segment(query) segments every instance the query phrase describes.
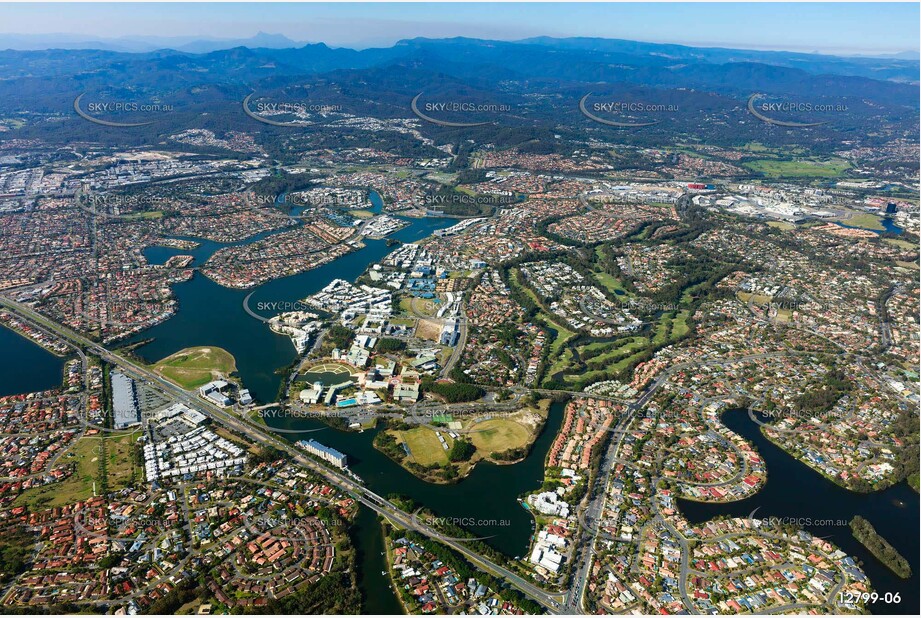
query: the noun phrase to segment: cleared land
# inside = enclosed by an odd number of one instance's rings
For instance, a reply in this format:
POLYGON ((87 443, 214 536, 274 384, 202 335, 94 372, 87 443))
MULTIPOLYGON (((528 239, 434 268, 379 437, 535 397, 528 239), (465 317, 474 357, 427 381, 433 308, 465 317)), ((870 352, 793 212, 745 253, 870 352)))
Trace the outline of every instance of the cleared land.
POLYGON ((741 301, 746 303, 751 302, 757 305, 766 305, 770 303, 772 299, 770 296, 745 292, 737 292, 736 296, 741 301))
POLYGON ((419 321, 415 334, 416 338, 437 342, 439 339, 442 328, 442 322, 433 320, 423 319, 419 321))
POLYGON ((236 371, 235 360, 231 354, 222 348, 211 346, 186 348, 169 356, 153 365, 154 371, 183 388, 187 390, 191 390, 221 376, 225 377, 236 371))

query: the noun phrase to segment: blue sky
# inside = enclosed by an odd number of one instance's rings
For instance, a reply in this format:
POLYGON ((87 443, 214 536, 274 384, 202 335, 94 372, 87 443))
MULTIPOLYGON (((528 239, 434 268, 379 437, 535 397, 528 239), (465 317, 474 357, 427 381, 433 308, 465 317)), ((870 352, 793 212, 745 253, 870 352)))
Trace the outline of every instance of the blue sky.
POLYGON ((298 41, 322 41, 334 46, 363 47, 389 45, 402 38, 462 36, 502 39, 518 39, 533 36, 593 36, 660 42, 834 53, 878 53, 919 49, 919 3, 622 3, 504 3, 363 3, 291 4, 287 3, 109 4, 73 3, 68 4, 0 4, 0 32, 22 34, 69 33, 107 37, 142 35, 224 38, 248 37, 258 32, 280 33, 298 41))

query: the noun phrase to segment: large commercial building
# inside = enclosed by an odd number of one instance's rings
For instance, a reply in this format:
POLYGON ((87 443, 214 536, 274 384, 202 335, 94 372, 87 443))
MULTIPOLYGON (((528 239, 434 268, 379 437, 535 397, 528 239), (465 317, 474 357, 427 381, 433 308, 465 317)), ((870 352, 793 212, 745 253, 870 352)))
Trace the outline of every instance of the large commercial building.
POLYGON ((140 424, 140 414, 134 381, 123 373, 113 370, 111 377, 114 425, 116 429, 123 429, 140 424))

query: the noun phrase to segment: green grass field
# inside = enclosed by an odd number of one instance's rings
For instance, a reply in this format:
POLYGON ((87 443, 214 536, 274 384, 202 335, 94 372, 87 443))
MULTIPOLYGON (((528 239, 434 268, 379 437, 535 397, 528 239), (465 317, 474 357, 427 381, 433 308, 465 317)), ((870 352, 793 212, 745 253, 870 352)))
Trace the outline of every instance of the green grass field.
MULTIPOLYGON (((585 361, 588 367, 594 369, 603 369, 608 363, 608 362, 626 355, 630 355, 635 352, 644 348, 649 344, 648 338, 641 336, 636 336, 624 341, 618 341, 613 344, 609 344, 611 347, 601 354, 585 361)), ((590 349, 595 343, 585 347, 586 350, 590 349)))
POLYGON ((670 337, 673 341, 684 336, 691 329, 687 323, 690 314, 689 310, 680 310, 672 320, 672 324, 670 337))
POLYGON ((629 297, 630 295, 629 291, 624 288, 620 280, 604 272, 593 271, 593 275, 600 284, 610 291, 625 299, 629 297))
POLYGON ((788 231, 796 228, 796 225, 787 222, 779 221, 771 221, 767 222, 768 226, 778 229, 788 231))
POLYGON ((164 214, 162 211, 145 211, 143 212, 133 213, 128 215, 124 215, 124 219, 129 220, 134 220, 157 219, 162 218, 164 214))
MULTIPOLYGON (((422 466, 426 466, 434 464, 445 465, 449 463, 448 455, 449 451, 443 448, 434 431, 427 427, 419 427, 406 431, 393 432, 398 440, 407 444, 411 453, 411 460, 422 466)), ((454 443, 445 430, 442 434, 450 448, 454 443)))
POLYGON ((765 295, 743 292, 737 292, 736 295, 739 300, 746 303, 751 302, 757 305, 766 305, 770 303, 772 299, 772 297, 765 295))
POLYGON ((900 239, 896 239, 886 238, 883 242, 903 249, 912 250, 918 250, 918 245, 914 243, 904 240, 900 239))
POLYGON ((840 176, 852 166, 844 159, 831 159, 823 161, 806 159, 789 161, 790 160, 782 160, 759 159, 743 163, 743 166, 756 173, 760 173, 772 178, 834 178, 840 176))
POLYGON ((771 149, 767 147, 763 144, 759 142, 754 141, 746 144, 741 149, 753 152, 769 152, 771 149))
POLYGON ((142 470, 136 467, 131 451, 133 445, 142 433, 137 432, 129 434, 118 434, 89 436, 78 439, 58 460, 56 465, 75 464, 74 474, 62 481, 27 490, 16 498, 14 505, 27 505, 31 508, 47 508, 61 506, 92 497, 94 481, 97 493, 103 492, 103 480, 101 474, 100 456, 106 455, 106 477, 108 490, 112 491, 124 488, 131 484, 132 480, 141 481, 142 470))
POLYGON ((882 231, 886 229, 882 224, 880 217, 867 213, 860 213, 852 216, 838 219, 835 220, 851 227, 855 227, 877 231, 882 231))
POLYGON ((349 366, 342 363, 330 362, 313 365, 306 369, 304 373, 327 373, 336 374, 351 375, 352 370, 349 366))
POLYGON ((227 376, 236 371, 235 360, 231 354, 222 348, 211 346, 205 347, 192 347, 181 350, 154 364, 153 370, 167 379, 187 390, 191 390, 205 384, 219 376, 227 376))
POLYGON ((530 441, 531 433, 529 429, 519 423, 509 419, 491 419, 476 424, 471 427, 474 433, 466 435, 476 448, 486 453, 497 453, 525 446, 530 441))

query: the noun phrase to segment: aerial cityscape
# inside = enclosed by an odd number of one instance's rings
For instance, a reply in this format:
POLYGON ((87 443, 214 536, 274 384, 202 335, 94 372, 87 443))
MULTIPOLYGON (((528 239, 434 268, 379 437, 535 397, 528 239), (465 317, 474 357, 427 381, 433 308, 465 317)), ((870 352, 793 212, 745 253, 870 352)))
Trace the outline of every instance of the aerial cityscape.
POLYGON ((921 62, 917 3, 155 4, 0 4, 0 609, 10 614, 503 615, 675 614, 918 615, 921 610, 919 468, 921 62))

